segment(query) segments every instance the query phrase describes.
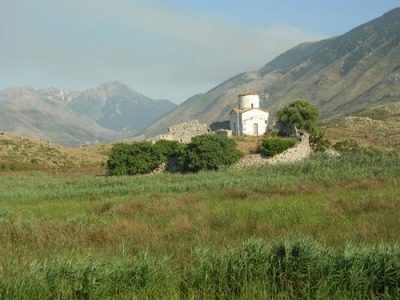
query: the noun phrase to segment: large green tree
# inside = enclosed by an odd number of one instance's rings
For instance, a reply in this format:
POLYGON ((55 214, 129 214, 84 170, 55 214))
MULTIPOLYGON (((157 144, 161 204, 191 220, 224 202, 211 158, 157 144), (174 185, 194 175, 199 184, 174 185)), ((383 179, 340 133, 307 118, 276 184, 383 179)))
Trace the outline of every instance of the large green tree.
POLYGON ((295 125, 298 129, 302 129, 311 132, 315 132, 317 123, 319 116, 319 111, 317 107, 308 101, 299 99, 292 102, 281 108, 277 113, 278 122, 279 121, 285 124, 290 124, 295 125))

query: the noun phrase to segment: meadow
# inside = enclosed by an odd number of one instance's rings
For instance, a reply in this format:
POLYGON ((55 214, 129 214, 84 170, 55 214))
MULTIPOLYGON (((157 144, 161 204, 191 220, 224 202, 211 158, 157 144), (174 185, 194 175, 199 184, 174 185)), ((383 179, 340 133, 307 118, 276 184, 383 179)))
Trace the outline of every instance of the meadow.
POLYGON ((387 299, 400 297, 400 159, 398 155, 379 152, 362 152, 334 158, 318 153, 306 161, 289 165, 267 166, 242 170, 228 169, 218 172, 202 172, 195 174, 163 174, 143 176, 109 177, 72 172, 62 173, 33 171, 29 172, 3 172, 0 177, 0 299, 89 299, 182 298, 187 299, 312 298, 350 299, 381 298, 387 299))

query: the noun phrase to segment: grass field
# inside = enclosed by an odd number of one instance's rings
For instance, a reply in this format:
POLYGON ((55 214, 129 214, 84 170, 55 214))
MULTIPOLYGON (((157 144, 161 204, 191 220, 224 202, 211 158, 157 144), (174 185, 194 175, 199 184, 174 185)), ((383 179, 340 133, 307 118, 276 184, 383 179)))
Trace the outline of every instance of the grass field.
POLYGON ((334 158, 318 155, 301 163, 249 169, 242 172, 231 170, 184 175, 178 174, 163 174, 152 176, 112 177, 85 175, 81 173, 5 172, 0 176, 0 299, 11 299, 78 299, 119 298, 123 299, 146 298, 350 298, 400 297, 400 157, 381 153, 369 154, 357 153, 334 158))

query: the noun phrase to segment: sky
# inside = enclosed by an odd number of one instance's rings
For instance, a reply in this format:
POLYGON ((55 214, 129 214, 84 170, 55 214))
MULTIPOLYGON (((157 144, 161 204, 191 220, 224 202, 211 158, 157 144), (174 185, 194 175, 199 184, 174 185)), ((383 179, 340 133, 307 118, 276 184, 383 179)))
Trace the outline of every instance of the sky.
POLYGON ((0 89, 28 85, 36 88, 55 87, 71 90, 83 90, 107 81, 122 81, 140 93, 156 99, 168 99, 179 104, 192 95, 205 92, 218 84, 239 73, 258 69, 284 51, 302 42, 313 41, 342 34, 359 25, 383 14, 393 8, 400 6, 400 0, 273 0, 61 0, 0 0, 0 89))

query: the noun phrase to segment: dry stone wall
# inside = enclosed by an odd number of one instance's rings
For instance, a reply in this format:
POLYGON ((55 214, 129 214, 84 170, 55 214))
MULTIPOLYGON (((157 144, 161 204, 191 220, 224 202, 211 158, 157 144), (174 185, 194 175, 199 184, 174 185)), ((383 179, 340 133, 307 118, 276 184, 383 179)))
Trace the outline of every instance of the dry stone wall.
POLYGON ((268 165, 280 163, 291 163, 295 162, 300 161, 308 157, 312 154, 312 150, 309 143, 309 134, 304 134, 300 142, 299 142, 293 147, 280 154, 274 156, 270 158, 265 158, 258 154, 246 155, 237 163, 236 167, 240 169, 248 167, 257 166, 268 165))
POLYGON ((168 133, 166 134, 159 135, 153 138, 149 138, 153 141, 162 140, 160 139, 166 140, 177 141, 185 143, 189 143, 193 137, 209 133, 211 131, 207 123, 201 123, 197 120, 191 120, 191 121, 180 123, 169 128, 168 129, 168 133))

